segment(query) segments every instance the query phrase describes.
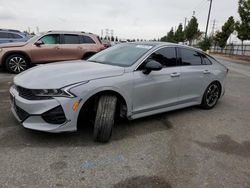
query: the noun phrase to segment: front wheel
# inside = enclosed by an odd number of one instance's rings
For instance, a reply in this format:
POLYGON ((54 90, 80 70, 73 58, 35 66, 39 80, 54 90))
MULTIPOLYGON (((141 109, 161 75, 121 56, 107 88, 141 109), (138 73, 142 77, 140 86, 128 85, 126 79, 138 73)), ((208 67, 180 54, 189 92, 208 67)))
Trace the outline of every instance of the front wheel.
POLYGON ((6 68, 9 72, 17 74, 28 69, 28 62, 27 57, 26 59, 23 55, 17 54, 12 54, 14 55, 10 55, 6 60, 5 64, 6 68))
POLYGON ((114 123, 116 111, 117 101, 117 97, 112 95, 104 95, 99 98, 99 100, 96 115, 94 126, 94 140, 100 142, 108 142, 110 139, 112 134, 112 130, 114 123))
POLYGON ((217 103, 219 99, 220 95, 220 87, 218 83, 214 82, 210 84, 207 88, 203 96, 202 103, 201 102, 201 107, 205 109, 212 109, 217 103))

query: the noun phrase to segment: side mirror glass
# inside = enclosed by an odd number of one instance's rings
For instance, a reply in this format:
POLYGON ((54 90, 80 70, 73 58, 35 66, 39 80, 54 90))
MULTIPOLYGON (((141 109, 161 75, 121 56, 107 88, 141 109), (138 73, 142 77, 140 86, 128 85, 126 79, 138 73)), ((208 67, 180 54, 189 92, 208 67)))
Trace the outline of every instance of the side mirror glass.
POLYGON ((160 71, 163 67, 160 63, 154 60, 149 60, 145 65, 143 71, 144 74, 148 74, 152 71, 160 71))
POLYGON ((34 45, 39 46, 44 44, 44 42, 40 40, 39 40, 34 43, 36 44, 34 45))

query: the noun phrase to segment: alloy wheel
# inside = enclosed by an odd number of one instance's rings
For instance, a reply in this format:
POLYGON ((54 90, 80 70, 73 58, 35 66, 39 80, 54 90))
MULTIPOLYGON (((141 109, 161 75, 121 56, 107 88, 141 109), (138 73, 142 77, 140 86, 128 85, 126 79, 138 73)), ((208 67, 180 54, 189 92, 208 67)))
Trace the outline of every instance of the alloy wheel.
POLYGON ((206 95, 206 101, 207 105, 211 107, 213 106, 217 103, 219 96, 219 88, 217 84, 211 84, 208 89, 206 95))
POLYGON ((17 73, 19 73, 27 69, 27 63, 25 59, 21 57, 19 57, 15 56, 17 57, 12 57, 9 61, 9 69, 14 72, 17 73))

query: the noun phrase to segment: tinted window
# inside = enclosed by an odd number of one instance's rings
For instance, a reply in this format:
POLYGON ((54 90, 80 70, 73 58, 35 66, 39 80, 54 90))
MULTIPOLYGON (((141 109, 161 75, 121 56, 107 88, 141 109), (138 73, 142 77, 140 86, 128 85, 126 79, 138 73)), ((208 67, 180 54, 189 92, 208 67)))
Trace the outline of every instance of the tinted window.
POLYGON ((151 56, 147 59, 149 60, 151 59, 156 61, 162 64, 163 67, 169 67, 176 66, 176 52, 175 48, 167 47, 165 48, 163 48, 157 51, 150 55, 151 56))
POLYGON ((185 49, 182 48, 180 49, 181 53, 182 65, 201 65, 202 63, 202 59, 201 54, 193 50, 185 49))
POLYGON ((0 32, 0 38, 11 38, 11 37, 8 33, 4 32, 0 32))
POLYGON ((206 57, 210 60, 211 64, 216 63, 218 63, 218 61, 214 58, 210 56, 208 56, 206 57))
POLYGON ((64 43, 67 44, 79 44, 80 42, 79 37, 80 36, 76 35, 65 34, 64 37, 64 43))
POLYGON ((95 43, 93 39, 91 37, 87 36, 82 36, 83 38, 83 43, 87 43, 91 44, 95 43))
POLYGON ((41 38, 40 40, 45 44, 59 44, 60 42, 60 38, 58 34, 50 34, 52 35, 47 35, 41 38))
POLYGON ((20 39, 22 38, 20 35, 12 33, 13 38, 20 39))
POLYGON ((207 65, 211 65, 212 63, 211 62, 206 55, 202 54, 203 62, 203 64, 207 65))

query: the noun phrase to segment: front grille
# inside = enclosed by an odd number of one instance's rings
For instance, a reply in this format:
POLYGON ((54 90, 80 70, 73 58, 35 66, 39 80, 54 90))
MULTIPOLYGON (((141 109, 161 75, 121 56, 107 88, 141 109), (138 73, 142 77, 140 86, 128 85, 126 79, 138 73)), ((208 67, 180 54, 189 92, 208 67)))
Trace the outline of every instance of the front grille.
POLYGON ((16 113, 21 121, 23 121, 29 117, 29 114, 25 111, 16 105, 14 106, 16 113))
POLYGON ((58 106, 42 114, 42 118, 48 123, 55 124, 61 124, 65 122, 66 120, 66 118, 63 110, 61 106, 58 106))
POLYGON ((20 86, 16 86, 16 90, 18 91, 19 95, 20 96, 25 99, 30 100, 42 100, 51 99, 51 97, 42 97, 34 95, 34 92, 33 94, 32 89, 30 89, 24 88, 20 86))

